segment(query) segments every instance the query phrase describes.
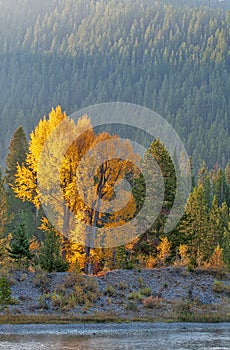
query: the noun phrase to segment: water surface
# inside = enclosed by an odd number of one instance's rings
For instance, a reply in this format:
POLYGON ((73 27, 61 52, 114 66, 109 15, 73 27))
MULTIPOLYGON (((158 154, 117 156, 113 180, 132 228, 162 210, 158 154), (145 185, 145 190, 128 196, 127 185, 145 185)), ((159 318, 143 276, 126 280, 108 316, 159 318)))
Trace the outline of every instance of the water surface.
POLYGON ((169 324, 161 323, 128 323, 113 324, 108 323, 104 324, 82 324, 60 325, 0 325, 0 350, 34 350, 38 349, 45 350, 76 350, 80 349, 101 350, 167 350, 193 350, 210 349, 214 350, 226 349, 230 350, 230 324, 226 323, 214 324, 186 323, 173 323, 169 324))

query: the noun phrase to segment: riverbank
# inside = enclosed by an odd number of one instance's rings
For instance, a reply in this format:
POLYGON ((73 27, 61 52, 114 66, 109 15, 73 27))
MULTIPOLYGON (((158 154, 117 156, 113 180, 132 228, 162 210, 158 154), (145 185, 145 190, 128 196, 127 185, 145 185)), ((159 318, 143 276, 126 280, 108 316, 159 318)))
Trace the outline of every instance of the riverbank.
POLYGON ((56 273, 46 274, 40 271, 35 273, 24 271, 16 271, 7 277, 10 283, 12 296, 12 304, 0 308, 0 323, 22 323, 71 323, 94 322, 131 322, 135 321, 164 322, 178 322, 182 321, 197 322, 230 322, 230 273, 221 273, 213 271, 205 271, 201 270, 189 271, 184 268, 160 268, 162 269, 126 270, 117 270, 90 277, 73 273, 56 273))

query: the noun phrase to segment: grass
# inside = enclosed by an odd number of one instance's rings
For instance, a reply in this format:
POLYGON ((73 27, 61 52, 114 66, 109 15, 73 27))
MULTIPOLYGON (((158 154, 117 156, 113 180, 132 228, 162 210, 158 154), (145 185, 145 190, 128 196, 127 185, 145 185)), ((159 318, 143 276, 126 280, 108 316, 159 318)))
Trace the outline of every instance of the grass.
POLYGON ((213 291, 217 293, 225 293, 225 294, 230 296, 230 286, 228 283, 227 285, 220 281, 216 280, 215 279, 213 287, 213 291))
POLYGON ((148 309, 146 313, 142 314, 140 309, 137 310, 132 307, 127 307, 127 313, 124 317, 111 313, 102 313, 96 312, 90 315, 80 315, 52 314, 14 315, 8 312, 0 315, 0 324, 54 324, 87 323, 110 323, 133 322, 163 322, 167 323, 176 322, 198 322, 207 323, 230 322, 230 305, 229 307, 218 305, 202 305, 190 304, 190 308, 185 302, 186 306, 181 303, 175 302, 171 305, 171 309, 164 310, 163 308, 159 308, 155 313, 153 309, 148 309))
POLYGON ((177 302, 173 304, 174 316, 178 322, 202 322, 207 323, 226 322, 230 322, 230 306, 216 305, 217 304, 209 305, 201 305, 194 303, 190 303, 187 301, 182 302, 177 302))

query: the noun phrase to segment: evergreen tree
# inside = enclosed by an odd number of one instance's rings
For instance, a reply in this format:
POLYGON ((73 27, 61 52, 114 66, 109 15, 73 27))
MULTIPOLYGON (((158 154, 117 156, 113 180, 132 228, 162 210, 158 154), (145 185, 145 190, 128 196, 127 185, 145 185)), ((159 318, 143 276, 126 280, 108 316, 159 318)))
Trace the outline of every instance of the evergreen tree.
POLYGON ((12 238, 10 242, 10 246, 7 250, 10 258, 12 258, 16 262, 20 264, 21 263, 26 262, 27 265, 32 258, 32 256, 30 250, 30 243, 27 232, 26 233, 26 228, 24 223, 19 223, 15 230, 14 230, 12 234, 12 238))
POLYGON ((62 259, 61 252, 61 239, 59 234, 49 225, 47 230, 45 234, 45 238, 40 247, 38 255, 38 262, 42 268, 43 269, 48 272, 62 272, 67 270, 68 268, 68 264, 62 259))
POLYGON ((208 243, 210 239, 209 234, 209 225, 208 204, 206 200, 205 192, 202 183, 194 189, 189 198, 185 214, 181 221, 179 228, 180 232, 184 234, 184 239, 187 244, 191 262, 194 264, 201 264, 201 262, 207 260, 210 254, 209 243, 208 243))
POLYGON ((222 209, 218 207, 218 202, 216 197, 215 195, 211 207, 209 211, 209 232, 210 240, 209 244, 210 248, 214 249, 219 244, 221 244, 223 237, 224 229, 224 225, 222 209))
POLYGON ((206 199, 207 202, 209 206, 210 206, 212 202, 211 185, 210 177, 207 166, 206 165, 205 161, 203 161, 201 166, 199 170, 198 171, 198 185, 200 184, 203 186, 206 199))
POLYGON ((9 184, 14 185, 15 183, 15 176, 17 169, 17 165, 22 166, 22 165, 25 161, 28 148, 26 137, 24 130, 22 126, 19 126, 15 132, 12 139, 10 143, 9 150, 6 160, 6 182, 9 184))
POLYGON ((228 188, 225 177, 225 174, 223 170, 219 168, 217 172, 214 171, 212 176, 213 188, 213 192, 217 199, 219 207, 220 206, 221 206, 223 202, 227 202, 229 197, 228 188))
POLYGON ((0 169, 0 263, 1 263, 5 256, 5 252, 6 244, 7 239, 5 235, 5 230, 9 217, 8 210, 6 193, 4 185, 5 185, 5 180, 2 175, 1 168, 0 169))
POLYGON ((7 201, 5 187, 5 180, 2 175, 1 168, 0 169, 0 235, 3 235, 4 233, 5 226, 7 222, 8 218, 7 201))
POLYGON ((230 227, 227 229, 225 229, 223 237, 223 258, 225 263, 228 267, 229 269, 230 267, 230 227))
MULTIPOLYGON (((164 195, 162 207, 158 216, 154 223, 150 223, 152 227, 144 233, 136 244, 134 249, 138 252, 150 255, 156 254, 156 246, 164 232, 164 226, 174 202, 176 190, 176 175, 173 163, 167 150, 162 142, 158 138, 152 142, 150 147, 147 151, 144 157, 143 167, 147 175, 151 180, 154 185, 152 188, 148 188, 149 193, 148 194, 149 198, 151 198, 148 202, 149 209, 154 212, 157 210, 159 201, 159 195, 163 189, 160 180, 159 182, 159 177, 163 176, 164 188, 164 195), (157 173, 155 165, 156 161, 161 171, 161 174, 157 173)), ((141 208, 144 202, 146 188, 144 176, 142 174, 134 183, 133 191, 136 202, 137 212, 141 208)), ((145 222, 147 220, 146 216, 139 219, 145 222)))
POLYGON ((7 227, 9 231, 13 230, 17 224, 21 220, 21 216, 23 216, 23 219, 27 227, 29 232, 36 232, 36 223, 35 212, 31 204, 23 202, 15 196, 15 194, 12 189, 15 185, 16 174, 18 166, 21 167, 24 163, 26 159, 26 153, 28 149, 28 146, 25 133, 23 127, 19 126, 15 132, 9 146, 9 151, 7 155, 6 162, 6 184, 8 185, 7 190, 7 198, 10 220, 8 220, 7 227))

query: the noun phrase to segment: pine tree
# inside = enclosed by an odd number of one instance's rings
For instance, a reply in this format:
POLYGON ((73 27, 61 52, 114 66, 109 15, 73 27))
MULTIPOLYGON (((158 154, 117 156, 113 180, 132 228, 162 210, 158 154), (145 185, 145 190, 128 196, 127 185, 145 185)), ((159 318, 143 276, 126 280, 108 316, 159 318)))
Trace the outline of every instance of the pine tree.
POLYGON ((203 187, 204 189, 205 198, 207 202, 208 206, 210 206, 212 201, 211 190, 211 185, 210 176, 208 170, 208 169, 205 162, 203 161, 201 166, 199 170, 198 171, 198 186, 200 183, 203 187))
POLYGON ((215 247, 222 243, 224 231, 223 213, 221 208, 219 208, 217 199, 215 195, 214 196, 214 198, 211 207, 209 211, 209 240, 208 244, 210 251, 213 251, 215 247))
POLYGON ((8 207, 7 202, 6 191, 4 185, 5 187, 5 180, 2 175, 1 168, 0 169, 0 263, 2 262, 5 257, 5 251, 7 239, 5 233, 6 226, 9 219, 8 207))
POLYGON ((28 146, 26 136, 24 130, 22 126, 19 126, 15 132, 12 139, 10 143, 9 150, 6 160, 6 182, 14 186, 15 182, 15 176, 17 169, 17 165, 22 166, 22 165, 25 161, 26 157, 26 154, 28 150, 28 146))
POLYGON ((35 215, 32 204, 28 203, 24 203, 18 198, 16 196, 12 188, 15 184, 17 168, 22 167, 26 159, 26 154, 28 150, 28 146, 25 133, 21 125, 15 132, 13 137, 10 143, 9 150, 6 160, 6 182, 8 186, 7 189, 7 198, 10 220, 8 220, 7 228, 10 232, 16 226, 18 221, 20 221, 22 215, 26 225, 31 232, 36 232, 36 222, 35 215))
POLYGON ((20 264, 25 262, 27 266, 30 260, 31 262, 32 256, 30 250, 30 243, 27 232, 26 233, 26 228, 24 223, 19 223, 15 230, 14 230, 12 234, 12 238, 10 242, 9 248, 7 248, 8 253, 10 258, 11 258, 16 262, 20 264))
POLYGON ((225 174, 223 170, 219 168, 217 172, 214 171, 212 174, 213 190, 214 196, 215 194, 218 202, 218 205, 221 206, 223 202, 227 202, 228 200, 229 195, 228 190, 228 186, 225 178, 225 174))
POLYGON ((203 185, 201 183, 199 186, 194 188, 194 191, 190 195, 185 213, 180 223, 179 230, 184 236, 185 243, 188 244, 188 249, 191 262, 194 264, 198 263, 199 265, 208 258, 210 253, 209 244, 209 224, 208 205, 203 185))
POLYGON ((41 268, 48 272, 62 272, 67 270, 68 268, 68 263, 62 259, 61 252, 61 240, 60 236, 51 225, 48 225, 46 232, 45 238, 40 247, 38 254, 38 263, 40 264, 41 268))
MULTIPOLYGON (((160 212, 155 222, 150 222, 150 227, 140 238, 135 247, 136 252, 142 253, 145 255, 152 255, 156 254, 156 246, 159 242, 159 238, 164 234, 164 226, 174 202, 176 190, 176 175, 173 163, 167 150, 163 144, 158 138, 152 142, 150 147, 147 151, 144 157, 143 166, 145 172, 153 184, 148 190, 148 195, 150 199, 148 202, 148 207, 150 211, 158 213, 159 203, 163 188, 162 183, 158 180, 163 180, 164 187, 163 202, 160 212), (162 175, 157 172, 155 163, 156 161, 161 171, 162 175)), ((145 179, 142 174, 134 183, 134 187, 133 191, 136 204, 137 211, 140 210, 145 200, 146 194, 146 188, 145 179)), ((140 218, 145 226, 148 219, 146 215, 140 218)))

